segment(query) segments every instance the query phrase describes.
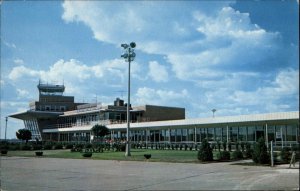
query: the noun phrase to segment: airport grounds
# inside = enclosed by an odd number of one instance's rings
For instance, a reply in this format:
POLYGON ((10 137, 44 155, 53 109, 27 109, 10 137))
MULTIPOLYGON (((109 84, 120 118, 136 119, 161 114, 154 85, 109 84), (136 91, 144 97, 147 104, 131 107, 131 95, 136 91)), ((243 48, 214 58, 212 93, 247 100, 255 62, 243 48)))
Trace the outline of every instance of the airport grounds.
POLYGON ((207 162, 199 161, 197 157, 198 151, 194 149, 185 148, 184 146, 176 148, 158 148, 156 145, 151 148, 136 148, 131 149, 131 156, 126 157, 124 151, 109 150, 105 149, 92 152, 92 156, 84 156, 87 150, 77 150, 57 147, 58 149, 53 148, 40 150, 31 148, 30 150, 10 150, 5 154, 1 154, 1 190, 299 190, 299 159, 296 160, 295 166, 281 160, 281 155, 277 153, 274 167, 269 164, 255 164, 251 158, 219 160, 218 149, 213 149, 213 161, 207 162), (37 156, 36 152, 42 152, 42 156, 37 156), (152 155, 147 159, 145 155, 152 155))

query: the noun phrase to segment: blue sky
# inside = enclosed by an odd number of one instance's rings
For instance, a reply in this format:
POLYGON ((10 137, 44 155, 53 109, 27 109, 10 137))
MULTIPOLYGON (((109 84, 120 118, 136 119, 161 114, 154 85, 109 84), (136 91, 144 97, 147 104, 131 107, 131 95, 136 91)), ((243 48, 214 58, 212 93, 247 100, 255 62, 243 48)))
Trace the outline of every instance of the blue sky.
MULTIPOLYGON (((117 1, 8 1, 1 3, 1 137, 4 138, 5 116, 17 112, 27 110, 29 102, 38 99, 37 85, 40 78, 45 82, 67 85, 65 95, 74 95, 76 101, 95 102, 96 99, 104 105, 111 104, 117 96, 127 100, 127 64, 120 57, 123 51, 119 44, 135 41, 137 46, 135 51, 137 55, 132 65, 131 101, 134 106, 144 104, 186 107, 186 118, 208 117, 212 116, 212 108, 217 109, 216 116, 221 116, 290 111, 299 111, 299 2, 295 0, 287 1, 117 1)), ((14 138, 16 130, 25 127, 20 120, 9 119, 7 137, 14 138)))

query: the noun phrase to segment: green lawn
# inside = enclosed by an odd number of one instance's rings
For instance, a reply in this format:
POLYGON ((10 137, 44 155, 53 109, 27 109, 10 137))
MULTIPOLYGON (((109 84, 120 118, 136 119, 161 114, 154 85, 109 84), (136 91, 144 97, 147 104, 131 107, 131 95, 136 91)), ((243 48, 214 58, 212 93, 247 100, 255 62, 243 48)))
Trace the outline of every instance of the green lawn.
MULTIPOLYGON (((105 151, 102 153, 93 153, 91 159, 104 160, 116 160, 139 161, 145 161, 144 154, 150 154, 153 156, 147 161, 160 162, 198 162, 197 155, 197 151, 172 150, 163 150, 131 149, 131 157, 126 157, 124 152, 105 151)), ((77 152, 70 152, 70 150, 43 150, 43 157, 56 158, 67 158, 80 159, 84 158, 81 153, 77 152)), ((8 151, 7 156, 16 156, 31 157, 35 157, 35 151, 8 151)))

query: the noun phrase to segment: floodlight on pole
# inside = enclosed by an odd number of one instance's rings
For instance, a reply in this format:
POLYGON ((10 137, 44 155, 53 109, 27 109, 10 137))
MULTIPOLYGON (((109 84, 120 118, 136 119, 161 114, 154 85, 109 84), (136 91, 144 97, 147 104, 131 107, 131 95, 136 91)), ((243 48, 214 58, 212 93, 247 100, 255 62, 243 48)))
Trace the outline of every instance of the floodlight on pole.
POLYGON ((213 118, 216 116, 214 115, 217 110, 216 109, 212 109, 213 114, 213 118))
POLYGON ((8 117, 5 118, 6 123, 5 128, 5 142, 7 138, 7 136, 6 138, 7 132, 7 127, 8 117))
POLYGON ((136 43, 135 42, 131 42, 128 46, 128 44, 121 44, 121 47, 123 47, 125 51, 125 52, 121 57, 125 59, 125 61, 129 63, 128 68, 128 95, 127 112, 127 132, 126 149, 125 156, 131 156, 130 151, 130 118, 131 120, 130 113, 130 65, 131 61, 133 61, 136 55, 134 52, 134 48, 136 47, 136 43))

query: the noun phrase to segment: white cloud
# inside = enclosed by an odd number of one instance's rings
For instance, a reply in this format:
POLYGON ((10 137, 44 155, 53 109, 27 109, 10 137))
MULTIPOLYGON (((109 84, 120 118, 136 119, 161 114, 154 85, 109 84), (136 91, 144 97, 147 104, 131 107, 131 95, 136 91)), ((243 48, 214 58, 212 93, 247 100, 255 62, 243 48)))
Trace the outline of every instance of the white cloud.
POLYGON ((24 61, 21 59, 15 59, 14 62, 15 64, 20 65, 24 64, 24 61))
POLYGON ((17 89, 18 97, 27 97, 29 94, 30 93, 26 90, 17 88, 16 91, 17 89))
POLYGON ((39 77, 40 75, 40 73, 39 72, 26 67, 22 65, 23 66, 18 66, 13 68, 11 72, 10 72, 8 76, 9 78, 9 79, 13 80, 17 80, 25 76, 30 77, 39 77))
POLYGON ((144 88, 138 88, 136 95, 134 96, 135 104, 139 105, 150 104, 163 105, 170 106, 174 106, 179 105, 175 103, 177 102, 178 103, 183 99, 187 99, 189 98, 189 94, 187 90, 185 89, 184 89, 179 92, 175 92, 172 90, 155 89, 146 87, 142 87, 144 88))
POLYGON ((154 81, 159 82, 167 82, 168 80, 168 72, 166 67, 162 65, 161 65, 156 61, 150 61, 149 64, 149 74, 148 74, 154 81))
MULTIPOLYGON (((147 53, 151 53, 165 55, 177 77, 182 80, 197 81, 207 76, 214 77, 217 75, 222 76, 223 74, 217 71, 219 67, 235 65, 235 70, 246 70, 242 66, 256 64, 263 61, 276 51, 276 42, 279 34, 266 31, 254 23, 251 22, 249 13, 242 13, 228 6, 232 2, 224 2, 217 5, 213 2, 191 2, 187 3, 175 2, 162 3, 148 2, 134 2, 134 10, 131 3, 125 2, 111 3, 113 2, 99 2, 65 1, 63 5, 64 11, 62 18, 68 22, 83 22, 93 31, 94 35, 97 40, 114 44, 119 46, 120 42, 126 42, 127 39, 134 39, 137 43, 137 48, 147 53), (153 16, 153 10, 155 10, 155 16, 153 16)), ((162 81, 160 79, 154 78, 154 80, 162 81)))

